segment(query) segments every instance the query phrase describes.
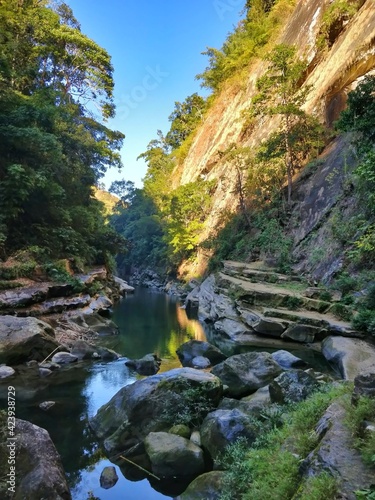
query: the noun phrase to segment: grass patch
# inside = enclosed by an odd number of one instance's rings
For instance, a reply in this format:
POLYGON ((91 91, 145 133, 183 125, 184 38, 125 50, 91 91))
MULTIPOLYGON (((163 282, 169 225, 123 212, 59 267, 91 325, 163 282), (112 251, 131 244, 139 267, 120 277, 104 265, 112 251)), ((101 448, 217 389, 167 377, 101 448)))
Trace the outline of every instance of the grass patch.
POLYGON ((346 423, 355 437, 355 445, 360 451, 364 461, 367 465, 375 467, 375 433, 370 433, 367 435, 363 435, 362 428, 363 422, 367 420, 374 421, 375 411, 375 399, 367 397, 361 396, 356 405, 347 404, 346 409, 346 423))
MULTIPOLYGON (((227 448, 226 452, 222 459, 221 463, 227 471, 220 500, 229 500, 234 498, 244 500, 264 500, 269 498, 273 500, 288 500, 293 498, 298 488, 300 481, 299 465, 301 459, 305 458, 316 446, 318 442, 318 437, 315 432, 316 425, 332 401, 350 392, 351 388, 347 383, 333 386, 327 386, 321 391, 316 393, 303 402, 284 407, 281 426, 274 425, 272 429, 267 432, 259 432, 259 437, 255 444, 250 448, 246 442, 241 440, 227 448)), ((303 486, 303 499, 326 500, 334 500, 336 490, 333 479, 322 474, 305 482, 303 486)))
POLYGON ((326 472, 325 472, 313 477, 309 477, 304 483, 302 487, 302 492, 298 494, 298 500, 323 500, 332 499, 336 498, 338 487, 336 479, 332 476, 326 472))

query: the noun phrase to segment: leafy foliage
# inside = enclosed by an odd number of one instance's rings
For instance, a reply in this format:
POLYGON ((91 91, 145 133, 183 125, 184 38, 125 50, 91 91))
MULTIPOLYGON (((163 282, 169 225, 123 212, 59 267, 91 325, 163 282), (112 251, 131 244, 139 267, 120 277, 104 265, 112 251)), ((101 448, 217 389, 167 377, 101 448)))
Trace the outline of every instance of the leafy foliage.
POLYGON ((109 228, 105 226, 102 204, 94 198, 93 187, 110 166, 121 167, 119 150, 124 137, 121 132, 111 131, 102 121, 114 115, 112 66, 108 53, 82 33, 70 7, 59 2, 53 10, 46 1, 31 0, 26 2, 0 2, 1 51, 0 56, 0 255, 4 257, 22 248, 37 244, 55 257, 80 255, 88 262, 105 262, 109 253, 116 251, 125 243, 109 228), (100 115, 97 119, 92 111, 95 106, 100 115))

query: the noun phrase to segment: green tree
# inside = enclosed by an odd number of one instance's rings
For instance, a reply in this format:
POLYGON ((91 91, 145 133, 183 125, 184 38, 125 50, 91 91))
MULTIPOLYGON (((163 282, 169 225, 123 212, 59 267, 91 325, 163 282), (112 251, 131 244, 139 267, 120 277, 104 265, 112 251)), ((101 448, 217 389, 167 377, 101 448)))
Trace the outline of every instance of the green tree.
POLYGON ((32 245, 42 246, 54 257, 80 255, 88 261, 105 260, 113 241, 113 251, 123 244, 105 223, 102 206, 94 197, 94 186, 109 167, 122 168, 119 151, 124 135, 105 126, 102 121, 113 115, 113 82, 110 58, 107 52, 83 34, 70 8, 62 2, 53 9, 48 7, 49 3, 43 0, 26 0, 17 2, 0 0, 0 250, 3 257, 16 250, 32 245), (94 108, 100 112, 99 118, 93 113, 94 108))
POLYGON ((169 117, 169 121, 171 122, 171 127, 165 138, 166 144, 173 150, 181 146, 182 144, 195 129, 200 121, 201 121, 205 110, 206 103, 204 99, 196 93, 186 98, 183 103, 175 102, 175 108, 173 112, 169 117))
POLYGON ((306 68, 306 62, 296 58, 296 48, 281 43, 271 51, 265 59, 269 64, 267 71, 257 82, 258 93, 254 96, 250 110, 250 116, 279 116, 281 120, 281 126, 262 146, 259 155, 259 160, 266 160, 283 158, 287 180, 288 190, 287 196, 288 204, 291 204, 292 182, 294 173, 313 152, 317 152, 323 143, 323 129, 315 118, 306 114, 302 108, 310 88, 302 85, 306 68))

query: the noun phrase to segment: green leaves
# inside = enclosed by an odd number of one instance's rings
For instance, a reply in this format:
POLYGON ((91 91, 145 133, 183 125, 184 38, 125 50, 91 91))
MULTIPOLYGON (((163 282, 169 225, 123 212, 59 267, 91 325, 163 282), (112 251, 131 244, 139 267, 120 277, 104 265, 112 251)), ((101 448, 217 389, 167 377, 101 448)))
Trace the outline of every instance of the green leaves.
POLYGON ((56 257, 80 256, 87 261, 105 262, 109 253, 123 247, 123 241, 105 223, 102 205, 93 198, 93 187, 109 167, 122 168, 119 150, 125 135, 107 127, 92 114, 93 105, 98 108, 103 119, 113 116, 113 70, 109 54, 80 31, 80 26, 67 4, 59 3, 55 11, 47 6, 47 1, 33 0, 14 2, 0 0, 0 250, 4 255, 31 245, 39 245, 56 257))

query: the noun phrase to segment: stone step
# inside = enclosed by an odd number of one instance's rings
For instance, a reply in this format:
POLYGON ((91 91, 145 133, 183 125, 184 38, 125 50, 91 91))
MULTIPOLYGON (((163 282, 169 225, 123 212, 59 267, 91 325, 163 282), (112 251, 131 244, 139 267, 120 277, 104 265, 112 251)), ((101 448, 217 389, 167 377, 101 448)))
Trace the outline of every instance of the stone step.
POLYGON ((292 282, 298 282, 302 281, 300 275, 287 275, 280 273, 274 268, 265 266, 263 262, 246 263, 233 261, 223 261, 223 272, 226 274, 237 277, 242 277, 250 280, 256 282, 281 283, 292 282))
POLYGON ((218 278, 218 285, 224 293, 235 294, 240 301, 245 303, 250 306, 261 307, 267 306, 277 308, 281 307, 291 309, 303 308, 312 311, 316 311, 321 313, 327 311, 332 303, 307 297, 285 287, 267 283, 252 283, 247 280, 228 275, 223 273, 219 273, 218 278))
POLYGON ((297 311, 285 309, 274 309, 265 307, 262 311, 263 317, 281 320, 285 320, 296 323, 314 326, 326 330, 331 334, 353 337, 361 337, 362 335, 351 327, 350 323, 339 320, 331 314, 322 314, 317 312, 305 310, 297 311))

